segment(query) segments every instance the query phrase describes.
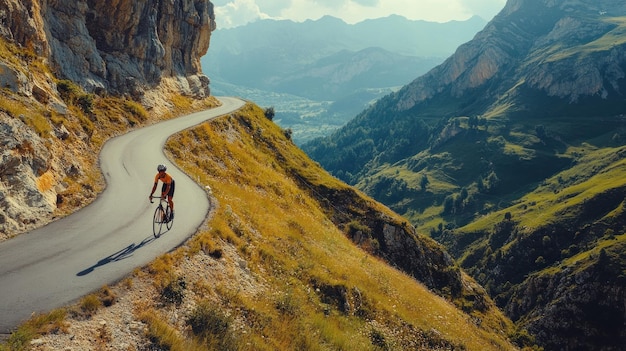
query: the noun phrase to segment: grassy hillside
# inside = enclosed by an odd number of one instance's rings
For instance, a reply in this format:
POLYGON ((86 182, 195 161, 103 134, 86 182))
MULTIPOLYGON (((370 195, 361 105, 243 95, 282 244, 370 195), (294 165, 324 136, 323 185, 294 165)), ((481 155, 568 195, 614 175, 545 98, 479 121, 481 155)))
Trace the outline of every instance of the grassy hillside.
MULTIPOLYGON (((511 348, 500 336, 511 332, 510 326, 497 310, 490 308, 483 314, 468 316, 412 279, 356 246, 329 216, 342 211, 332 203, 320 204, 319 194, 322 189, 350 190, 346 185, 329 176, 307 157, 255 106, 249 104, 243 111, 172 138, 167 147, 176 160, 185 160, 182 164, 185 170, 213 189, 218 205, 210 230, 194 239, 190 249, 211 246, 232 245, 245 262, 257 284, 262 282, 267 287, 255 292, 238 291, 235 299, 226 299, 216 291, 201 297, 218 303, 221 309, 231 311, 233 318, 244 325, 249 346, 237 345, 243 349, 370 349, 445 348, 488 349, 511 348), (301 187, 303 179, 310 187, 301 187)), ((360 199, 382 215, 399 218, 384 207, 364 197, 360 199)), ((207 281, 193 284, 212 285, 207 281)))
MULTIPOLYGON (((106 287, 71 306, 34 318, 14 332, 0 350, 51 349, 107 349, 117 340, 116 333, 132 324, 132 344, 139 349, 186 350, 200 349, 231 350, 394 350, 415 349, 502 350, 515 349, 508 338, 525 341, 524 332, 517 332, 480 287, 454 264, 442 248, 431 239, 417 236, 404 219, 329 175, 292 143, 288 134, 266 118, 260 108, 250 104, 242 111, 174 136, 167 146, 173 160, 201 183, 213 189, 214 212, 200 233, 179 249, 156 260, 153 264, 113 287, 106 287), (120 314, 116 303, 131 300, 120 314), (86 333, 76 332, 85 325, 91 326, 86 333), (406 248, 411 250, 402 262, 401 255, 406 248), (122 316, 132 320, 120 323, 122 316), (75 346, 80 338, 84 346, 75 346)), ((48 147, 55 160, 47 172, 36 176, 42 192, 61 182, 66 185, 59 194, 59 211, 54 215, 64 215, 88 203, 103 187, 96 167, 98 150, 108 138, 139 126, 214 104, 215 100, 196 101, 175 95, 168 97, 171 109, 147 112, 141 105, 130 99, 86 93, 70 81, 54 80, 42 60, 23 50, 8 45, 0 47, 1 58, 22 71, 27 63, 34 80, 42 85, 37 100, 3 89, 0 110, 9 118, 20 118, 48 147), (66 157, 84 172, 74 176, 64 174, 66 157), (67 136, 58 137, 61 130, 67 130, 67 136), (49 101, 59 102, 58 111, 49 101)))
POLYGON ((497 302, 518 325, 533 331, 548 349, 555 349, 564 338, 568 338, 575 349, 612 349, 619 346, 626 337, 621 327, 624 309, 621 304, 626 280, 626 257, 623 252, 626 242, 626 213, 624 203, 626 196, 626 147, 610 148, 591 148, 587 155, 580 158, 575 166, 552 177, 508 207, 485 216, 456 230, 444 230, 440 238, 460 257, 460 263, 485 286, 497 302), (558 321, 567 315, 567 327, 558 321), (497 270, 497 274, 484 274, 497 270))
MULTIPOLYGON (((525 333, 515 331, 510 321, 487 299, 481 309, 471 307, 461 309, 374 254, 377 240, 365 240, 356 245, 348 234, 355 229, 367 234, 366 218, 351 217, 353 213, 361 212, 379 216, 388 223, 401 225, 405 221, 384 207, 330 176, 293 144, 282 130, 266 118, 260 108, 250 104, 240 111, 172 137, 167 144, 169 154, 185 171, 211 190, 214 209, 207 225, 181 248, 156 260, 153 264, 113 288, 115 294, 136 296, 132 317, 146 327, 146 332, 139 335, 135 345, 169 350, 514 350, 509 337, 525 343, 525 333), (324 194, 351 194, 346 203, 324 200, 324 194), (350 224, 342 227, 335 224, 351 218, 350 224)), ((41 339, 56 345, 72 343, 65 324, 95 323, 117 305, 110 294, 99 293, 62 313, 55 312, 47 318, 36 318, 13 335, 14 345, 32 330, 51 333, 41 339), (109 308, 96 307, 107 298, 109 308)), ((104 347, 112 342, 100 333, 91 339, 93 347, 104 347)), ((108 324, 98 328, 112 335, 115 325, 108 324)), ((467 289, 483 290, 466 277, 467 289)))

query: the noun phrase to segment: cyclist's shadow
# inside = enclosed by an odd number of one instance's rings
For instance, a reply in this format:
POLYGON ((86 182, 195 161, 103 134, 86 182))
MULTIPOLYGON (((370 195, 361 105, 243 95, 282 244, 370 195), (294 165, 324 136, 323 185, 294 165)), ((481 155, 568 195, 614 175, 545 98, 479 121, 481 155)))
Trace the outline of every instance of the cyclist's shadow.
POLYGON ((146 245, 157 239, 153 236, 151 236, 146 238, 138 244, 133 243, 126 247, 100 260, 92 266, 84 270, 77 273, 76 276, 84 276, 92 272, 97 268, 105 265, 112 262, 120 261, 129 257, 137 250, 146 245))

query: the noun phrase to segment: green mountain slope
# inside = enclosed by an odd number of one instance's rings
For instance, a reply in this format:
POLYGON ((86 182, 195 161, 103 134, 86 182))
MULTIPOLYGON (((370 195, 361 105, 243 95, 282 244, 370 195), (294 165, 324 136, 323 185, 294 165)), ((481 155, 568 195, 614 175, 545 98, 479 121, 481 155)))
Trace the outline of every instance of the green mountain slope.
POLYGON ((624 205, 626 194, 626 147, 593 150, 575 166, 545 181, 533 191, 522 197, 512 206, 484 217, 464 227, 443 232, 440 238, 461 256, 460 263, 485 286, 513 319, 536 334, 551 349, 557 349, 566 338, 573 349, 619 349, 623 343, 626 333, 623 327, 623 300, 626 293, 626 266, 625 243, 626 215, 624 205))
MULTIPOLYGON (((402 218, 327 174, 286 138, 284 132, 265 117, 262 110, 249 104, 244 110, 173 137, 166 147, 188 173, 213 189, 218 207, 209 225, 210 229, 193 240, 187 254, 205 256, 212 252, 236 252, 236 256, 250 271, 250 279, 257 289, 231 291, 227 288, 209 289, 203 299, 217 302, 220 310, 227 311, 245 333, 234 332, 232 336, 241 341, 240 349, 364 349, 368 350, 439 349, 512 349, 501 334, 513 334, 511 326, 472 280, 456 269, 440 246, 428 238, 416 235, 402 218), (430 289, 440 292, 448 301, 432 293, 430 289)), ((193 286, 215 285, 201 275, 193 286)), ((210 258, 205 269, 211 271, 214 264, 210 258)), ((229 282, 217 282, 226 288, 229 282)))
MULTIPOLYGON (((531 2, 509 1, 503 11, 481 32, 442 64, 398 91, 383 98, 330 137, 313 141, 303 146, 307 152, 335 175, 351 183, 406 217, 422 231, 445 243, 468 271, 488 288, 498 303, 521 325, 527 325, 547 349, 561 349, 556 345, 571 344, 573 349, 614 349, 614 343, 624 343, 623 327, 606 335, 612 341, 602 341, 607 327, 584 303, 598 303, 592 297, 585 301, 572 299, 570 306, 585 332, 580 332, 571 324, 558 322, 558 316, 566 311, 558 294, 544 295, 525 278, 541 271, 535 264, 536 260, 547 266, 558 265, 581 251, 592 252, 606 243, 598 240, 606 230, 576 249, 577 240, 561 241, 558 233, 566 229, 568 233, 584 232, 590 222, 603 222, 603 215, 617 208, 623 196, 619 179, 621 172, 608 172, 610 159, 618 169, 625 130, 626 92, 626 47, 624 38, 626 6, 622 1, 599 1, 555 2, 543 1, 531 2), (513 255, 508 239, 511 231, 536 231, 540 240, 519 241, 513 255), (593 178, 598 187, 585 193, 583 200, 575 196, 574 179, 593 178), (534 303, 518 307, 516 300, 529 292, 534 303), (544 201, 555 202, 551 206, 532 211, 532 205, 544 201), (586 204, 578 208, 566 206, 568 199, 586 204), (556 180, 560 185, 542 193, 547 183, 556 180), (571 198, 554 195, 568 187, 571 198), (559 245, 540 246, 544 237, 559 245)), ((616 288, 617 301, 625 293, 619 287, 623 259, 616 246, 602 254, 616 264, 608 282, 616 288)), ((560 276, 575 281, 568 289, 574 295, 593 288, 594 282, 574 279, 573 271, 566 270, 560 276)), ((616 222, 605 226, 619 238, 624 229, 616 222)), ((591 260, 588 266, 597 267, 591 260)))

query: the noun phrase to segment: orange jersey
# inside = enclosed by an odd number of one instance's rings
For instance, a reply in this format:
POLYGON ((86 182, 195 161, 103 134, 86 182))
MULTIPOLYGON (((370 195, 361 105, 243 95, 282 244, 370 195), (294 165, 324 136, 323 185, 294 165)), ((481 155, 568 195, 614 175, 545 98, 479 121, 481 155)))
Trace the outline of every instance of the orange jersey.
POLYGON ((160 177, 160 175, 158 172, 155 177, 154 183, 156 184, 160 180, 165 184, 171 184, 173 180, 173 178, 167 173, 165 173, 163 177, 160 177))

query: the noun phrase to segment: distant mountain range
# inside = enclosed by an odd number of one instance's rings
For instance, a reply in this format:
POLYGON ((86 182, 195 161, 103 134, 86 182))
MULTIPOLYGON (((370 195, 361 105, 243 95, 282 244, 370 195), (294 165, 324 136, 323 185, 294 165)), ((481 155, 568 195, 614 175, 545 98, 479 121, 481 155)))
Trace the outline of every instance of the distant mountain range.
POLYGON ((505 8, 474 39, 458 48, 445 62, 379 101, 330 136, 307 143, 303 149, 335 175, 356 186, 410 219, 418 228, 443 243, 489 292, 518 325, 529 330, 547 350, 593 350, 618 350, 626 344, 625 270, 626 224, 626 183, 623 172, 626 156, 626 2, 613 0, 533 1, 509 0, 505 8))
POLYGON ((482 18, 474 17, 466 21, 441 23, 408 20, 400 15, 366 21, 352 25, 328 16, 318 20, 299 23, 291 21, 262 20, 239 27, 214 31, 208 54, 202 58, 203 71, 210 76, 213 95, 235 95, 247 98, 254 95, 254 101, 263 106, 274 106, 277 113, 276 121, 286 128, 293 128, 296 142, 327 134, 327 130, 338 128, 377 99, 399 88, 439 64, 461 44, 471 39, 486 23, 482 18), (331 106, 338 101, 342 105, 336 109, 331 106))

